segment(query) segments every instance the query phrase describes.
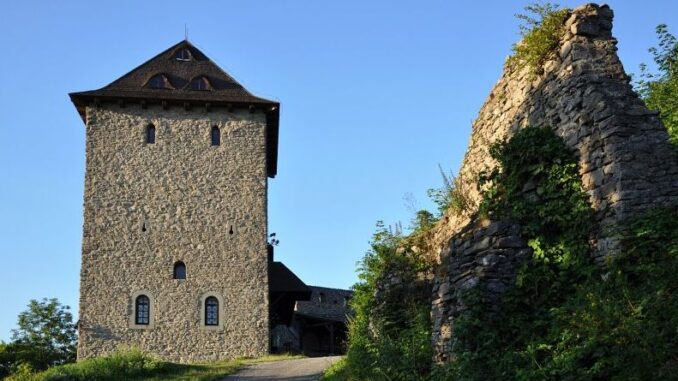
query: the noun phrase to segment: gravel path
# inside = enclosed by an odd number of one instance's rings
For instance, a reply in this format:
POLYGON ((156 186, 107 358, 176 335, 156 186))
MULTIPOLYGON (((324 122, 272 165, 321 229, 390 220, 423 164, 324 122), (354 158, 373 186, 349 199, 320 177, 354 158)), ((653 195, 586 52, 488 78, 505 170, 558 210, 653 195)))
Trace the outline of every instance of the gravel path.
POLYGON ((237 373, 226 378, 222 381, 252 381, 256 380, 281 381, 313 381, 318 380, 324 370, 332 364, 342 358, 342 356, 332 356, 330 357, 321 357, 279 361, 255 364, 249 365, 237 373))

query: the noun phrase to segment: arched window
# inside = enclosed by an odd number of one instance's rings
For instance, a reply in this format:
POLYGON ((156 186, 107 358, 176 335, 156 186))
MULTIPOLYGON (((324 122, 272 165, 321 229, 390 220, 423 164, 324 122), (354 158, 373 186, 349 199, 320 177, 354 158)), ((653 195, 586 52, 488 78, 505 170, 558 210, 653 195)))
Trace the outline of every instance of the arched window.
POLYGON ((174 264, 173 277, 175 279, 186 279, 186 267, 184 263, 181 261, 179 261, 174 264))
POLYGON ((207 78, 203 76, 201 76, 193 79, 190 84, 190 88, 193 90, 199 90, 203 91, 206 90, 210 90, 210 84, 207 78))
POLYGON ((319 302, 321 303, 325 303, 325 294, 322 292, 320 292, 319 295, 319 302))
POLYGON ((217 126, 213 126, 211 130, 211 142, 212 146, 216 146, 220 145, 220 136, 221 138, 220 130, 217 126))
POLYGON ((205 326, 217 326, 219 323, 219 303, 217 297, 211 296, 205 299, 205 326))
POLYGON ((135 300, 135 324, 140 325, 148 325, 150 320, 150 302, 149 298, 145 295, 139 295, 135 300))
POLYGON ((155 142, 155 136, 156 130, 155 132, 155 127, 153 124, 149 124, 146 129, 146 143, 149 144, 154 144, 155 142))
POLYGON ((164 89, 169 88, 167 79, 164 75, 160 74, 157 74, 150 78, 148 82, 148 87, 155 89, 164 89))

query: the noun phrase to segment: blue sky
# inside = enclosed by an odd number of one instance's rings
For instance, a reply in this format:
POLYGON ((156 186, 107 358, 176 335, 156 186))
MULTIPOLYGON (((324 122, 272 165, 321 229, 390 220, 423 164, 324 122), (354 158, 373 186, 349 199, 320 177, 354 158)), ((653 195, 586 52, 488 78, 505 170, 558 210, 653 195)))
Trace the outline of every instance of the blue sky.
MULTIPOLYGON (((74 1, 14 1, 0 4, 0 44, 4 52, 0 65, 0 256, 3 266, 0 287, 0 339, 7 340, 17 316, 31 298, 56 297, 77 310, 81 242, 84 166, 84 127, 66 93, 102 87, 183 38, 186 23, 191 41, 256 95, 277 99, 282 103, 279 167, 278 176, 270 182, 269 223, 281 242, 275 253, 308 284, 347 288, 356 281, 355 266, 366 250, 377 219, 407 226, 415 208, 431 208, 425 189, 442 185, 438 167, 456 171, 462 159, 474 117, 499 74, 512 45, 517 39, 517 20, 512 16, 528 2, 499 0, 471 1, 145 1, 122 0, 110 2, 74 1)), ((619 53, 628 72, 637 72, 639 63, 651 61, 647 48, 655 43, 654 27, 663 22, 678 33, 678 4, 673 0, 610 0, 615 16, 614 34, 619 40, 619 53)), ((580 2, 562 1, 561 5, 574 7, 580 2)))

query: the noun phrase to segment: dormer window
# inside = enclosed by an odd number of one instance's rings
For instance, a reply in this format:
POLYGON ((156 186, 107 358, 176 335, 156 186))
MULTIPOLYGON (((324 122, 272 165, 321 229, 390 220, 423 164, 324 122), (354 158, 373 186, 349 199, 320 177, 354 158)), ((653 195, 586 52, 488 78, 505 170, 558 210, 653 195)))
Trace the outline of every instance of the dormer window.
POLYGON ((172 87, 167 78, 167 77, 161 74, 158 74, 150 78, 147 84, 148 87, 154 89, 168 89, 172 88, 172 87))
POLYGON ((175 59, 178 61, 189 61, 192 59, 192 55, 189 49, 186 48, 178 50, 175 54, 175 59))
POLYGON ((193 90, 197 90, 202 91, 211 90, 211 87, 209 82, 207 78, 203 76, 201 76, 193 79, 190 84, 190 88, 193 90))

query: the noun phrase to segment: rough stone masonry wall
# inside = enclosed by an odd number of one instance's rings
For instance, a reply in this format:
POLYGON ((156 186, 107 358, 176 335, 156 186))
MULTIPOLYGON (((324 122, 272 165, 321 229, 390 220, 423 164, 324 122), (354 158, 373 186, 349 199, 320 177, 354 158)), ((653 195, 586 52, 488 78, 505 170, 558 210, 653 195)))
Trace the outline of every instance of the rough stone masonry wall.
POLYGON ((265 116, 260 113, 193 110, 128 107, 105 105, 99 108, 87 107, 86 169, 78 358, 83 359, 108 353, 122 346, 134 346, 168 360, 185 362, 239 356, 257 356, 268 352, 267 199, 265 116), (133 325, 134 297, 138 292, 151 296, 152 322, 145 328, 133 325), (220 298, 220 325, 216 328, 203 326, 203 301, 208 294, 220 298), (187 264, 186 280, 173 279, 173 264, 180 260, 187 264), (156 144, 145 144, 145 130, 148 122, 156 126, 156 144), (214 124, 221 129, 221 146, 211 146, 210 132, 214 124))
MULTIPOLYGON (((577 154, 584 188, 596 213, 597 227, 592 243, 595 260, 601 264, 605 257, 619 250, 619 237, 609 228, 621 221, 651 207, 678 200, 678 158, 656 113, 648 110, 632 89, 616 51, 616 40, 611 35, 613 12, 607 5, 588 4, 573 10, 564 27, 566 31, 554 55, 545 62, 539 75, 531 76, 527 68, 517 73, 507 68, 491 92, 474 123, 470 142, 459 176, 473 205, 470 211, 461 215, 448 213, 433 231, 431 243, 440 262, 433 294, 433 343, 438 361, 449 360, 449 345, 454 317, 461 310, 455 299, 456 292, 470 284, 481 284, 491 281, 488 274, 501 281, 503 287, 508 285, 514 261, 486 262, 482 253, 468 254, 463 247, 474 244, 464 232, 475 229, 471 239, 481 242, 492 235, 485 230, 470 227, 471 217, 481 198, 475 184, 479 173, 496 165, 489 156, 489 145, 507 138, 521 128, 528 126, 550 126, 577 154)), ((502 245, 493 241, 491 250, 503 250, 502 245)), ((516 242, 517 236, 507 233, 511 242, 516 242)))
POLYGON ((514 279, 515 274, 522 260, 531 254, 531 250, 525 241, 519 237, 519 226, 510 221, 484 221, 466 227, 449 242, 449 255, 445 256, 443 264, 444 271, 439 272, 433 289, 434 299, 432 307, 432 316, 434 316, 434 326, 432 340, 436 362, 446 362, 450 360, 453 336, 452 330, 454 321, 467 308, 461 294, 471 289, 479 289, 490 312, 497 309, 502 295, 510 286, 514 279))

